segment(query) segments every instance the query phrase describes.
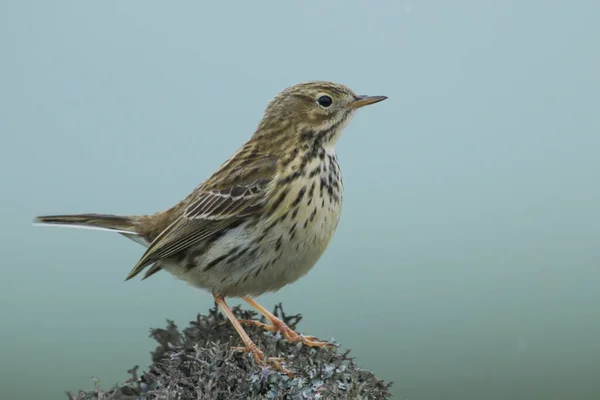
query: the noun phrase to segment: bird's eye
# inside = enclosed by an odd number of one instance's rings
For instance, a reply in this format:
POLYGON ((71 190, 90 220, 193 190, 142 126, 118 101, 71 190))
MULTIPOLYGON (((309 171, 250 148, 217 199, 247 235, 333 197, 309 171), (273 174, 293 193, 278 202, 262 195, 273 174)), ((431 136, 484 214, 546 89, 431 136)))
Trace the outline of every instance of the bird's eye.
POLYGON ((317 99, 317 103, 322 107, 325 108, 329 108, 333 103, 333 101, 331 97, 326 95, 323 95, 317 99))

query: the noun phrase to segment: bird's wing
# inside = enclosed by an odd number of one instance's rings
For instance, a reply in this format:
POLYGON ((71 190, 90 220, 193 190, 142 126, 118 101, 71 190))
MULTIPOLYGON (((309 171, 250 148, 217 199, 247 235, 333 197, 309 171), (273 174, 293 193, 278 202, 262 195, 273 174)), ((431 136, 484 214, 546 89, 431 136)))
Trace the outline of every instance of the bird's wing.
POLYGON ((277 159, 273 157, 257 157, 259 158, 249 161, 247 157, 237 160, 233 158, 202 185, 197 189, 195 198, 187 207, 182 215, 178 218, 155 238, 137 264, 126 278, 131 279, 149 265, 173 255, 216 234, 233 228, 245 221, 247 217, 260 211, 264 207, 266 189, 275 176, 277 159))

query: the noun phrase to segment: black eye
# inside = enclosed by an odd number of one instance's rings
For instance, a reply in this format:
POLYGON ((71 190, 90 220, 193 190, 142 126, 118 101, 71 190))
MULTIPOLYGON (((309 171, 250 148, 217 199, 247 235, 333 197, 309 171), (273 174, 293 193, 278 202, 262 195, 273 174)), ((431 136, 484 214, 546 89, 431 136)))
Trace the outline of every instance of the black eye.
POLYGON ((319 105, 325 108, 327 108, 331 106, 333 102, 332 98, 326 95, 322 95, 324 96, 319 97, 317 101, 319 105))

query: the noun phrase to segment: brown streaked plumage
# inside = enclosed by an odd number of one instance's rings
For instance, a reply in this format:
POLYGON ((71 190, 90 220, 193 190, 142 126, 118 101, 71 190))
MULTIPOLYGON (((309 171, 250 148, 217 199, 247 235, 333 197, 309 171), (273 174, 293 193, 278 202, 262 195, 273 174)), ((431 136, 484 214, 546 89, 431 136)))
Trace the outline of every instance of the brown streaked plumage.
MULTIPOLYGON (((345 86, 329 82, 307 82, 290 87, 279 94, 270 102, 253 136, 210 177, 172 208, 151 215, 125 216, 93 214, 42 216, 35 219, 38 224, 66 225, 116 231, 148 248, 126 279, 131 279, 146 269, 143 280, 163 269, 194 286, 210 291, 243 340, 246 351, 252 352, 257 362, 264 363, 264 355, 252 342, 225 302, 225 297, 241 297, 268 319, 271 326, 248 320, 242 323, 260 325, 266 329, 281 331, 289 341, 319 347, 328 344, 294 332, 251 298, 266 292, 275 291, 305 275, 323 254, 337 226, 341 210, 343 184, 335 150, 335 143, 357 108, 384 100, 384 96, 359 96, 345 86)), ((270 359, 277 368, 288 373, 277 361, 270 359)))

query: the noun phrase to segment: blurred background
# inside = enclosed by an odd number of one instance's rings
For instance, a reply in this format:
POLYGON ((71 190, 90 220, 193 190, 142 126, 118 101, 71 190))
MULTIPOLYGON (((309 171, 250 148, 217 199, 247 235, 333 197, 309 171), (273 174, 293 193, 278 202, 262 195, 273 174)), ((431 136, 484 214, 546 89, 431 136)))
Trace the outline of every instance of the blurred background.
POLYGON ((0 399, 65 399, 64 390, 90 389, 96 376, 105 389, 127 378, 126 370, 136 364, 147 367, 154 344, 147 332, 171 319, 181 326, 213 306, 212 297, 161 272, 145 282, 123 280, 143 252, 142 247, 114 233, 31 226, 31 218, 39 214, 90 212, 133 214, 160 211, 183 198, 252 135, 268 101, 283 88, 305 80, 330 80, 346 84, 358 93, 390 96, 387 101, 359 112, 337 145, 345 183, 344 208, 339 228, 325 255, 305 279, 260 299, 269 308, 281 301, 288 313, 303 313, 302 332, 340 341, 364 368, 391 382, 396 399, 600 399, 600 132, 600 2, 395 0, 391 1, 217 2, 182 1, 171 3, 145 0, 88 2, 20 0, 0 2, 0 193, 0 399))

